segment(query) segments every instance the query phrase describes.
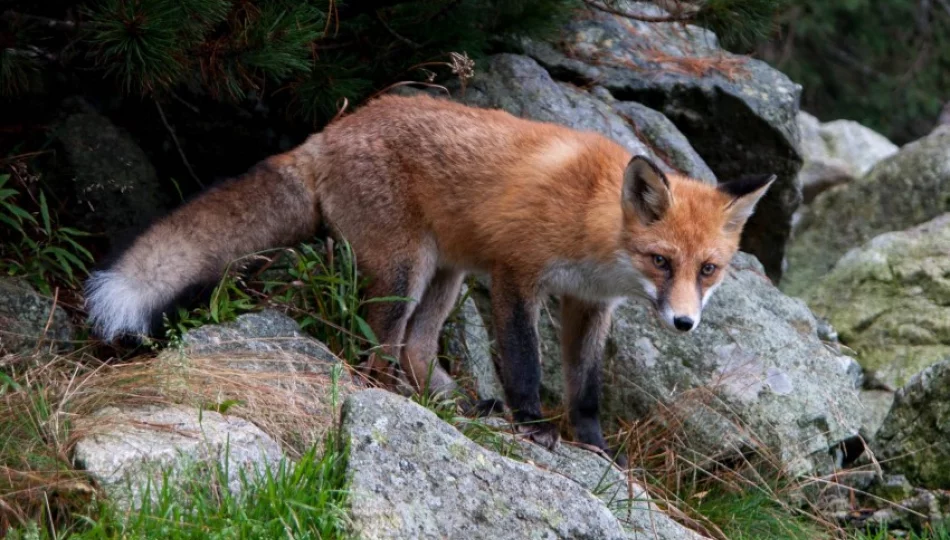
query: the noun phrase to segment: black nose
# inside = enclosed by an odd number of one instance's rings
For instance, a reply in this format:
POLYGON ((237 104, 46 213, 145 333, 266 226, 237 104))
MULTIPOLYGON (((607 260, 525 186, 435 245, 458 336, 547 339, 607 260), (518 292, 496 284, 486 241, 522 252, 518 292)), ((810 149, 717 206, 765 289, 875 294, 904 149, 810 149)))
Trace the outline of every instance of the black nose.
POLYGON ((681 316, 683 317, 674 317, 673 321, 675 328, 681 331, 688 331, 692 329, 694 325, 694 321, 689 317, 681 316))

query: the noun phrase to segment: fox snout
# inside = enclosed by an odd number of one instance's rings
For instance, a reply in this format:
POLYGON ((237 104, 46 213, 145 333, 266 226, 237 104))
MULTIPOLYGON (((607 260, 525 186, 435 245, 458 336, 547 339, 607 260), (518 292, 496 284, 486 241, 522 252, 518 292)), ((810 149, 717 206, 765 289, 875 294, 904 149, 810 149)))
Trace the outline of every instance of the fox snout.
POLYGON ((673 308, 669 303, 658 302, 657 309, 660 318, 665 325, 672 329, 686 333, 693 331, 698 326, 701 319, 701 307, 694 310, 685 309, 681 311, 673 308))

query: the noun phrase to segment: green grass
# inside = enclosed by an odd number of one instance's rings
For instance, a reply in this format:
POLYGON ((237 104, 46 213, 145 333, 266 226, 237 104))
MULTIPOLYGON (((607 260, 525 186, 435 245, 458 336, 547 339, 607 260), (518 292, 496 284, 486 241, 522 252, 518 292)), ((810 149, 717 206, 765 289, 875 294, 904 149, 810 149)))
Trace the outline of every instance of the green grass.
POLYGON ((714 489, 703 496, 700 503, 696 505, 695 510, 720 529, 730 540, 754 540, 765 539, 788 540, 809 540, 828 537, 827 530, 821 528, 811 517, 795 516, 785 507, 779 504, 765 491, 753 491, 738 493, 731 493, 724 490, 714 489))
POLYGON ((67 528, 58 530, 34 525, 13 531, 9 539, 47 539, 72 538, 80 540, 131 538, 158 539, 294 538, 299 539, 341 539, 349 537, 347 531, 346 450, 339 448, 332 436, 326 443, 322 452, 312 448, 294 463, 282 462, 276 470, 264 470, 261 474, 241 475, 242 491, 235 495, 226 488, 227 471, 218 468, 209 483, 207 474, 190 473, 171 482, 163 481, 153 496, 144 495, 138 509, 124 512, 108 501, 101 502, 90 516, 75 515, 67 528))

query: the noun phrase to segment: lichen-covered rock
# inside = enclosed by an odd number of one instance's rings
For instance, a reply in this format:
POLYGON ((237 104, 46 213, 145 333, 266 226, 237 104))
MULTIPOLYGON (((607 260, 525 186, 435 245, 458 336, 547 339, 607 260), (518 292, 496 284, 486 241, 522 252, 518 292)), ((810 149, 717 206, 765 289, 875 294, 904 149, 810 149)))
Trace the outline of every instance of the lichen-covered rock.
MULTIPOLYGON (((827 450, 858 434, 863 412, 857 394, 852 361, 818 339, 816 318, 800 300, 787 297, 771 284, 754 257, 738 253, 723 283, 706 308, 699 328, 687 335, 664 329, 646 303, 630 299, 616 311, 604 362, 603 419, 610 424, 619 418, 632 421, 657 411, 674 412, 684 423, 684 439, 702 456, 723 458, 763 446, 794 475, 826 470, 831 465, 827 450)), ((558 311, 542 316, 542 342, 545 396, 561 396, 558 331, 549 323, 558 311)))
POLYGON ((594 540, 626 540, 630 537, 610 510, 596 497, 568 478, 498 455, 479 446, 426 409, 404 398, 383 390, 367 390, 350 396, 344 404, 342 431, 351 451, 348 460, 352 528, 357 538, 388 539, 429 539, 460 538, 504 540, 528 538, 594 540))
POLYGON ((601 499, 613 512, 633 539, 680 540, 697 540, 705 537, 678 524, 661 511, 651 500, 650 496, 642 486, 630 478, 605 458, 594 453, 569 444, 561 444, 553 451, 521 438, 507 437, 517 448, 518 457, 540 468, 560 474, 572 480, 601 499))
POLYGON ((463 92, 455 85, 450 85, 455 99, 468 105, 502 109, 517 116, 539 121, 558 123, 575 129, 598 132, 620 144, 633 154, 649 156, 662 168, 668 172, 675 171, 711 181, 716 181, 711 171, 669 120, 657 113, 648 119, 653 122, 649 136, 640 131, 647 116, 646 107, 630 108, 624 113, 606 92, 588 93, 573 85, 554 80, 544 68, 531 58, 513 54, 500 54, 488 58, 478 70, 463 92))
POLYGON ((76 199, 91 208, 80 223, 83 228, 93 231, 106 231, 110 238, 122 240, 126 232, 145 225, 161 215, 167 202, 155 170, 144 152, 130 136, 81 100, 70 100, 66 105, 66 116, 53 130, 74 174, 76 199))
POLYGON ((106 492, 112 501, 124 508, 135 508, 142 503, 147 489, 153 502, 163 482, 163 474, 167 474, 172 490, 182 475, 206 474, 208 483, 218 478, 209 467, 219 467, 227 472, 227 487, 233 493, 240 493, 243 486, 240 479, 242 471, 250 477, 269 468, 275 470, 283 456, 279 445, 255 425, 245 420, 212 412, 175 406, 163 407, 154 406, 125 410, 106 408, 89 418, 79 420, 80 432, 85 433, 74 446, 74 459, 79 467, 87 471, 106 492))
POLYGON ((816 313, 827 318, 838 331, 841 342, 859 353, 858 360, 866 370, 878 380, 893 388, 903 385, 909 378, 929 365, 950 357, 950 212, 921 225, 901 232, 885 233, 850 251, 840 259, 832 271, 808 291, 806 298, 816 313))
POLYGON ((902 230, 922 223, 950 210, 950 143, 950 126, 942 126, 926 137, 902 147, 898 153, 881 161, 864 177, 823 193, 805 210, 788 249, 788 268, 781 284, 783 291, 796 296, 806 295, 847 251, 882 233, 902 230))
POLYGON ((479 312, 474 299, 468 293, 468 288, 464 286, 461 295, 464 299, 454 317, 450 318, 443 331, 446 352, 460 362, 452 374, 464 384, 471 381, 479 399, 504 401, 504 392, 494 364, 487 325, 479 312))
MULTIPOLYGON (((292 363, 280 362, 280 369, 289 370, 297 369, 306 370, 318 369, 324 370, 326 366, 338 364, 340 360, 322 343, 303 333, 297 323, 289 317, 277 311, 271 309, 239 315, 234 321, 220 324, 209 324, 187 332, 182 337, 182 342, 190 354, 253 353, 261 358, 280 357, 273 353, 294 353, 312 358, 313 362, 301 365, 292 363)), ((252 369, 268 370, 268 365, 262 365, 252 369)))
MULTIPOLYGON (((619 101, 635 101, 664 114, 683 133, 721 182, 749 173, 774 173, 779 177, 750 220, 743 238, 743 249, 756 255, 764 264, 768 274, 776 280, 781 274, 785 244, 791 229, 791 219, 802 198, 796 176, 802 162, 799 152, 799 132, 796 120, 801 87, 763 62, 733 55, 720 49, 715 34, 701 28, 673 23, 648 23, 589 9, 567 25, 555 43, 524 42, 524 52, 539 61, 556 79, 604 87, 619 101)), ((664 15, 660 9, 650 4, 634 2, 621 2, 623 10, 651 15, 664 15)))
POLYGON ((896 153, 899 148, 883 136, 856 122, 845 120, 838 120, 822 124, 816 117, 804 112, 798 112, 798 122, 801 133, 804 164, 799 174, 805 203, 809 203, 820 193, 830 188, 866 174, 876 163, 896 153))
POLYGON ((72 330, 68 316, 61 306, 54 305, 53 300, 39 294, 22 279, 0 278, 0 354, 17 354, 30 352, 38 348, 42 351, 62 351, 71 348, 72 330))
POLYGON ((950 359, 929 367, 915 376, 903 387, 897 391, 891 411, 884 421, 872 446, 878 461, 888 472, 902 474, 914 485, 936 489, 950 489, 950 387, 950 359))

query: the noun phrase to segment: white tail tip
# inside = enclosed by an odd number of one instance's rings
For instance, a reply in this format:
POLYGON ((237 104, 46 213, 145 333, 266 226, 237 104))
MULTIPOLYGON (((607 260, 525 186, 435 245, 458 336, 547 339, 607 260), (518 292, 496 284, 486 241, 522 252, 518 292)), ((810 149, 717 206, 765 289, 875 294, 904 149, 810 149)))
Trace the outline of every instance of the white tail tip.
POLYGON ((121 335, 145 336, 149 333, 152 316, 155 310, 161 308, 161 298, 157 298, 154 289, 147 284, 141 283, 114 270, 92 272, 85 285, 86 309, 94 331, 103 341, 110 342, 121 335))

